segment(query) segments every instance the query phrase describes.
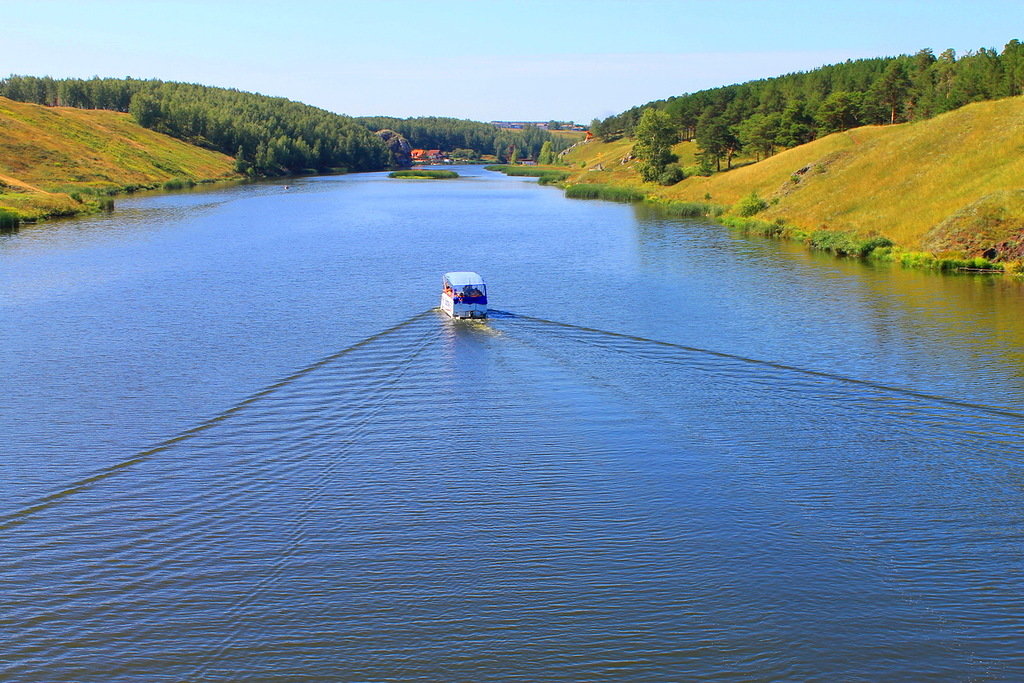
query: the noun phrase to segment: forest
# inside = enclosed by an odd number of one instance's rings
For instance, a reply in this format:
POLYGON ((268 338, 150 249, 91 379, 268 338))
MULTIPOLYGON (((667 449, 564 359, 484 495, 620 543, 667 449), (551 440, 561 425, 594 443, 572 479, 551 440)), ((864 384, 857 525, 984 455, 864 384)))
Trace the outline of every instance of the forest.
POLYGON ((453 151, 461 148, 474 155, 495 154, 500 159, 536 157, 544 143, 549 141, 556 150, 565 145, 562 139, 536 128, 508 132, 491 124, 440 117, 401 119, 382 117, 353 118, 282 98, 202 85, 126 78, 59 79, 13 75, 0 81, 0 97, 42 105, 111 110, 129 113, 141 126, 235 157, 237 171, 260 177, 316 172, 380 170, 398 165, 375 132, 387 127, 405 136, 412 146, 453 151))
POLYGON ((552 135, 546 131, 533 126, 515 130, 503 129, 491 124, 453 118, 439 117, 396 118, 390 117, 356 117, 356 121, 371 130, 389 129, 400 133, 415 148, 444 150, 449 151, 460 150, 465 157, 476 158, 485 154, 494 154, 500 164, 515 157, 537 159, 545 142, 550 142, 552 151, 557 153, 571 144, 566 138, 552 135))
POLYGON ((912 55, 853 60, 808 71, 700 91, 648 103, 591 123, 591 133, 605 140, 635 135, 645 112, 652 109, 641 127, 642 137, 651 138, 639 151, 650 163, 650 179, 665 171, 670 160, 663 152, 659 137, 670 136, 670 141, 696 140, 702 154, 703 171, 710 174, 712 163, 720 170, 723 159, 728 166, 741 149, 759 158, 772 155, 778 148, 788 148, 811 141, 817 137, 863 125, 899 123, 929 118, 969 103, 1019 95, 1024 91, 1024 44, 1014 38, 1000 52, 986 47, 958 57, 952 48, 937 55, 929 48, 912 55))
POLYGON ((235 157, 238 172, 268 176, 341 169, 353 171, 382 169, 388 165, 388 153, 379 139, 350 118, 289 100, 221 88, 153 80, 96 78, 85 80, 12 76, 0 82, 0 95, 14 100, 52 106, 61 106, 129 112, 140 125, 205 148, 213 149, 235 157))

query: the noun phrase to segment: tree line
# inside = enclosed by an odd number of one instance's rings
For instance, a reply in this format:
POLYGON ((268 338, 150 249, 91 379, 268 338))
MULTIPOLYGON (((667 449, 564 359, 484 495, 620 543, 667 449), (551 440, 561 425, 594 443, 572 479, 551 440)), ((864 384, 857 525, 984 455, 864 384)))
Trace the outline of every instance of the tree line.
POLYGON ((890 124, 929 118, 974 102, 1024 94, 1024 44, 1014 38, 999 52, 985 47, 958 57, 952 48, 936 56, 931 49, 896 57, 853 60, 812 70, 700 91, 649 103, 591 123, 591 132, 603 140, 635 135, 646 111, 655 110, 643 123, 638 157, 650 166, 645 174, 651 180, 661 177, 672 161, 663 148, 667 134, 671 141, 696 140, 701 151, 702 172, 711 173, 713 164, 719 171, 724 160, 727 166, 742 149, 760 158, 769 156, 779 149, 806 143, 820 136, 867 124, 890 124))
POLYGON ((372 133, 385 128, 397 131, 414 147, 462 152, 467 158, 493 153, 501 161, 538 156, 546 141, 556 153, 569 143, 533 125, 520 130, 506 130, 487 123, 443 117, 396 118, 386 117, 348 117, 282 98, 194 84, 125 78, 60 79, 13 75, 0 81, 0 97, 43 105, 110 110, 130 113, 141 126, 235 157, 239 172, 268 176, 343 168, 352 171, 376 170, 399 165, 384 143, 372 133))
POLYGON ((526 126, 521 129, 503 129, 493 124, 446 117, 429 117, 399 118, 378 116, 374 117, 357 117, 355 120, 370 130, 389 129, 400 133, 414 148, 452 151, 459 150, 461 156, 475 158, 485 154, 494 154, 500 163, 515 159, 538 158, 545 143, 550 143, 550 148, 556 153, 569 145, 565 138, 553 135, 535 126, 526 126))
POLYGON ((285 99, 228 89, 156 80, 98 78, 88 79, 54 79, 47 77, 12 76, 0 82, 0 95, 14 100, 50 106, 61 106, 129 112, 141 126, 235 157, 237 170, 251 174, 269 176, 338 169, 357 171, 382 169, 388 166, 390 155, 381 140, 351 118, 285 99))

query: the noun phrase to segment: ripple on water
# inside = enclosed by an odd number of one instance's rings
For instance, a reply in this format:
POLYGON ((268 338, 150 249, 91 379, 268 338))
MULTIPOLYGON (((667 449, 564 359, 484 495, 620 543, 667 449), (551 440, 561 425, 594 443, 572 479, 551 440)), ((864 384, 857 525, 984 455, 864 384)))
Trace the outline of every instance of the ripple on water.
POLYGON ((1010 679, 1024 673, 1015 638, 1021 605, 1020 420, 1004 413, 880 386, 508 315, 484 324, 457 324, 430 313, 298 371, 201 426, 5 518, 5 554, 0 563, 0 626, 7 634, 4 679, 129 680, 261 679, 296 670, 317 679, 609 680, 895 678, 991 676, 1010 679))

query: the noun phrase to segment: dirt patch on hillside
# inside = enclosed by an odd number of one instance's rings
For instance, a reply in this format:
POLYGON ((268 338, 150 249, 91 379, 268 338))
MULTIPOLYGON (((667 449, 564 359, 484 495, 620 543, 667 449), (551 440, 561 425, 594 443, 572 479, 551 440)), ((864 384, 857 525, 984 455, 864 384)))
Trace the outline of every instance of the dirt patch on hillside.
POLYGON ((1013 190, 990 194, 970 204, 929 230, 924 239, 924 248, 935 253, 961 253, 968 256, 982 256, 993 261, 1024 261, 1024 190, 1013 190))

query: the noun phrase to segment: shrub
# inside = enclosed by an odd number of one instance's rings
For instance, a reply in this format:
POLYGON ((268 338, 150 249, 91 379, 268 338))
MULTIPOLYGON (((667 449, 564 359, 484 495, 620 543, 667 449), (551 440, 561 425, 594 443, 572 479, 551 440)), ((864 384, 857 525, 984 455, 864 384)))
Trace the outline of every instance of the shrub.
POLYGON ((864 257, 877 249, 893 247, 892 241, 887 238, 879 236, 864 238, 845 232, 822 229, 813 232, 810 236, 810 243, 813 248, 824 250, 842 256, 864 257))
POLYGON ((563 181, 568 178, 569 174, 568 172, 558 171, 548 171, 538 177, 538 184, 543 185, 555 184, 563 181))
POLYGON ((661 167, 650 161, 642 160, 636 163, 634 168, 640 176, 643 181, 648 182, 652 182, 657 181, 662 170, 661 167))
POLYGON ((685 178, 685 174, 681 167, 676 164, 669 164, 660 175, 658 179, 659 184, 666 186, 670 186, 676 184, 685 178))
POLYGON ((5 230, 12 230, 17 228, 20 223, 20 215, 12 211, 4 208, 0 208, 0 229, 5 230))
POLYGON ((1002 264, 995 263, 983 257, 976 257, 970 261, 969 267, 973 269, 986 270, 994 270, 1003 271, 1004 269, 1002 264))
POLYGON ((726 216, 721 219, 721 223, 739 230, 743 233, 759 235, 769 237, 780 237, 787 233, 785 224, 781 219, 771 222, 750 218, 744 218, 732 216, 726 216))
POLYGON ((878 236, 870 238, 862 243, 862 255, 866 255, 880 249, 890 249, 894 246, 892 241, 886 237, 878 236))
POLYGON ((754 215, 764 210, 769 206, 767 202, 759 197, 756 192, 752 192, 743 198, 736 204, 736 211, 740 216, 749 217, 754 215))

